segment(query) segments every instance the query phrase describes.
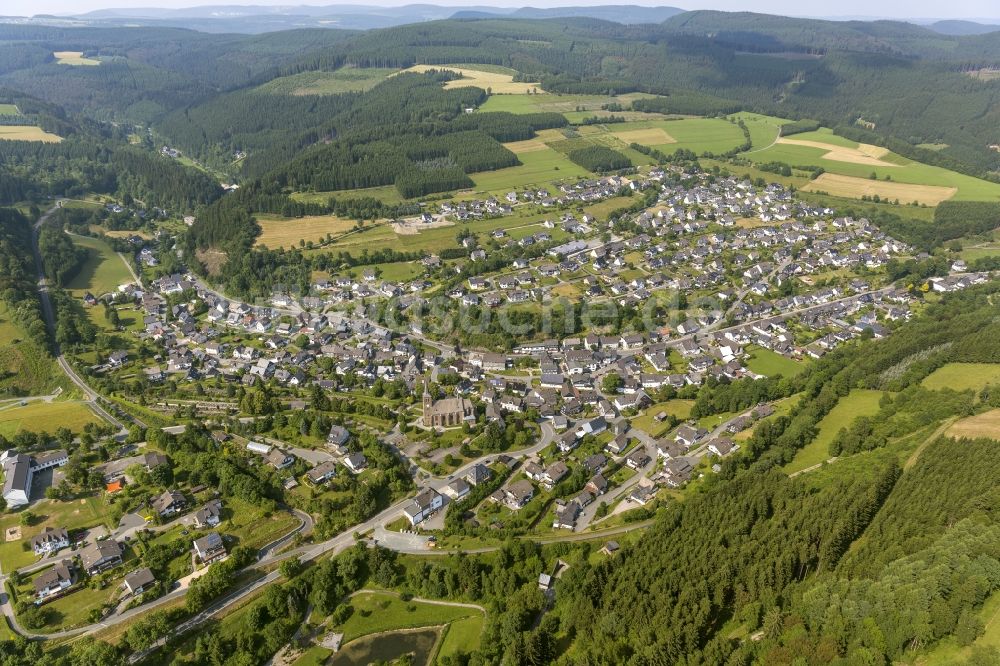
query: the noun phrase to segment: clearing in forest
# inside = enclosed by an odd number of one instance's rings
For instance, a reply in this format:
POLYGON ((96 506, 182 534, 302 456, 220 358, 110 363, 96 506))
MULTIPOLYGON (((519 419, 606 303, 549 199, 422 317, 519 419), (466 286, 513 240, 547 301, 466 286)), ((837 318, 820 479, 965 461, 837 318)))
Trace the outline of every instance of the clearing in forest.
POLYGON ((973 438, 984 437, 1000 440, 1000 409, 994 409, 983 413, 962 419, 950 426, 946 432, 947 436, 958 438, 962 437, 973 438))
POLYGON ((957 193, 958 188, 932 185, 919 185, 872 179, 828 173, 824 173, 801 188, 804 191, 824 192, 831 195, 851 198, 870 197, 877 195, 882 199, 895 200, 902 202, 916 202, 933 206, 951 198, 957 193))
POLYGON ((17 125, 0 125, 0 140, 29 141, 36 141, 48 143, 57 143, 62 141, 62 137, 48 132, 37 126, 17 125))
POLYGON ((527 94, 539 88, 539 82, 513 82, 513 74, 502 71, 486 71, 448 65, 416 65, 403 71, 414 72, 424 72, 432 70, 445 70, 459 73, 463 78, 446 82, 445 89, 465 87, 478 87, 484 89, 490 89, 493 94, 527 94))
POLYGON ((76 66, 96 66, 101 64, 99 60, 83 57, 83 52, 79 51, 57 51, 52 54, 57 60, 57 64, 76 66))

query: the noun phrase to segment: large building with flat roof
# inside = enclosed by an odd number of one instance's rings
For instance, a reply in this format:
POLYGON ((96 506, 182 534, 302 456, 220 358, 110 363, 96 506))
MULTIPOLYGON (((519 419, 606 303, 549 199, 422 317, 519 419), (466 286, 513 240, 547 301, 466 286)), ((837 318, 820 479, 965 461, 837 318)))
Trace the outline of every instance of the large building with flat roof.
POLYGON ((3 490, 3 496, 8 508, 16 508, 27 505, 30 501, 31 488, 34 475, 38 472, 49 468, 62 466, 68 463, 68 453, 64 450, 57 450, 44 452, 33 456, 11 450, 0 453, 0 465, 2 465, 4 477, 3 490))

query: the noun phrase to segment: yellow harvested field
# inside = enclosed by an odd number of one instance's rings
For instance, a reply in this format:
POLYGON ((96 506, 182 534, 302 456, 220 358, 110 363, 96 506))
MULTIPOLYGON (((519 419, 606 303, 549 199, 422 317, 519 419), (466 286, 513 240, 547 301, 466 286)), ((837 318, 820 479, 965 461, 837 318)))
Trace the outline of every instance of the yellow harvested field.
POLYGON ((636 143, 651 146, 674 143, 678 142, 664 130, 657 127, 650 128, 616 132, 612 132, 612 135, 627 144, 636 143))
POLYGON ((329 215, 327 216, 310 216, 288 219, 269 218, 259 215, 257 219, 262 231, 255 244, 273 249, 281 247, 290 248, 299 246, 299 241, 314 242, 325 240, 328 234, 336 236, 352 229, 357 223, 352 220, 329 215))
POLYGON ((549 147, 545 142, 537 138, 502 144, 515 154, 520 154, 547 150, 549 147))
POLYGON ((1000 409, 994 409, 978 415, 961 419, 950 426, 945 433, 948 436, 957 438, 962 437, 972 438, 985 437, 1000 440, 1000 409))
POLYGON ((852 198, 878 195, 881 199, 897 200, 908 203, 913 201, 934 206, 950 198, 956 194, 958 188, 938 186, 910 184, 861 178, 828 173, 825 173, 801 188, 805 191, 824 192, 831 195, 852 198))
POLYGON ((0 140, 33 141, 37 141, 49 143, 57 143, 62 141, 62 137, 45 131, 41 128, 36 126, 4 125, 0 125, 0 140))
POLYGON ((484 89, 488 88, 495 94, 527 94, 533 90, 538 89, 539 83, 521 82, 513 82, 513 75, 442 65, 416 65, 403 71, 414 72, 425 72, 431 70, 446 70, 459 73, 463 78, 450 81, 445 84, 446 89, 465 87, 478 87, 484 89))
POLYGON ((887 167, 899 167, 900 165, 882 161, 882 157, 889 153, 888 149, 870 144, 860 144, 855 148, 834 145, 816 141, 790 139, 782 137, 776 140, 780 144, 794 145, 821 149, 829 151, 822 158, 848 163, 887 167))
POLYGON ((52 53, 57 60, 57 64, 76 66, 92 66, 101 65, 99 60, 83 57, 83 52, 79 51, 60 51, 52 53))

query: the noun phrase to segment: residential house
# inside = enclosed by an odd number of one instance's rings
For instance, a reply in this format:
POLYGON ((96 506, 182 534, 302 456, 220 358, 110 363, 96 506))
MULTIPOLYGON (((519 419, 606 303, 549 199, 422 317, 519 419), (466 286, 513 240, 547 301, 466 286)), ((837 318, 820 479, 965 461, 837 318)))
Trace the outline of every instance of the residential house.
POLYGON ((64 528, 59 528, 45 527, 42 532, 32 538, 30 543, 35 554, 40 556, 55 552, 70 545, 68 531, 64 528))
POLYGON ((129 595, 135 596, 141 594, 155 584, 156 580, 152 572, 148 567, 144 567, 133 572, 125 576, 123 583, 123 587, 129 595))
POLYGON ((35 590, 35 603, 39 604, 49 599, 57 596, 73 585, 73 574, 70 561, 63 561, 47 569, 36 577, 33 582, 35 590))
POLYGON ((124 550, 123 546, 113 539, 106 539, 94 543, 80 550, 79 555, 82 567, 89 575, 93 576, 121 564, 124 550))
POLYGON ((225 545, 220 535, 216 532, 210 532, 205 536, 193 541, 193 548, 196 555, 203 564, 209 564, 225 557, 227 553, 225 545))
POLYGON ((442 507, 445 499, 438 492, 428 486, 418 493, 414 498, 412 502, 403 508, 404 515, 409 521, 411 525, 416 525, 432 515, 442 507))
POLYGON ((153 509, 162 517, 170 516, 182 511, 186 508, 186 500, 183 494, 175 490, 168 490, 163 493, 152 500, 151 504, 153 509))

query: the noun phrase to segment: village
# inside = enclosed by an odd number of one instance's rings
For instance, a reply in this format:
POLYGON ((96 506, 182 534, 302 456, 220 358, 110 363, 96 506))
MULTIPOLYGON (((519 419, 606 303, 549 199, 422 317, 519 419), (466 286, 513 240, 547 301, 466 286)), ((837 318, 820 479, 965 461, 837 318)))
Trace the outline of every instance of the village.
MULTIPOLYGON (((852 339, 885 337, 930 295, 960 290, 987 280, 956 260, 948 276, 930 278, 921 291, 891 285, 886 268, 915 254, 869 222, 799 202, 785 187, 686 172, 670 174, 657 167, 642 180, 599 180, 565 188, 550 201, 539 192, 511 192, 504 202, 442 203, 439 212, 460 223, 469 216, 502 215, 523 200, 556 206, 615 195, 622 187, 657 192, 651 205, 625 219, 599 220, 566 210, 540 224, 541 230, 512 240, 502 227, 483 237, 462 235, 463 258, 428 255, 419 261, 423 275, 408 281, 383 280, 377 266, 316 280, 306 295, 276 284, 268 302, 247 303, 220 293, 191 273, 171 273, 123 284, 111 294, 85 294, 82 305, 135 313, 134 344, 99 357, 87 373, 104 381, 137 381, 153 414, 185 414, 209 423, 217 444, 289 492, 324 497, 384 476, 385 463, 374 470, 368 455, 389 452, 408 470, 417 493, 392 496, 391 519, 374 522, 373 541, 403 552, 423 552, 467 526, 515 534, 584 532, 647 518, 647 507, 672 500, 739 450, 755 424, 788 410, 788 401, 764 401, 719 417, 701 418, 689 412, 699 393, 715 385, 789 375, 852 339), (571 330, 548 329, 528 340, 512 334, 506 349, 468 349, 436 331, 441 311, 539 309, 581 299, 586 310, 635 312, 630 328, 600 323, 571 330), (390 386, 399 388, 398 412, 373 422, 360 417, 314 424, 310 436, 292 436, 248 404, 247 395, 268 396, 279 409, 304 410, 315 404, 317 392, 365 404, 390 386), (438 319, 422 317, 434 304, 438 319)), ((123 613, 162 595, 179 595, 213 563, 229 557, 234 533, 255 528, 234 523, 233 509, 204 485, 171 485, 171 459, 144 443, 124 446, 94 471, 109 497, 159 488, 143 508, 122 515, 118 530, 90 531, 51 523, 25 541, 36 558, 15 571, 37 606, 62 599, 98 580, 116 590, 90 619, 123 613), (170 535, 172 588, 165 589, 148 563, 149 545, 170 535)), ((69 458, 64 450, 40 455, 4 454, 4 499, 9 507, 30 507, 38 498, 36 475, 52 475, 48 487, 60 487, 69 458)), ((286 538, 313 530, 314 514, 296 509, 285 513, 286 538)), ((156 271, 159 263, 150 243, 137 236, 129 239, 144 270, 156 271)), ((273 545, 251 541, 265 558, 273 545)))

